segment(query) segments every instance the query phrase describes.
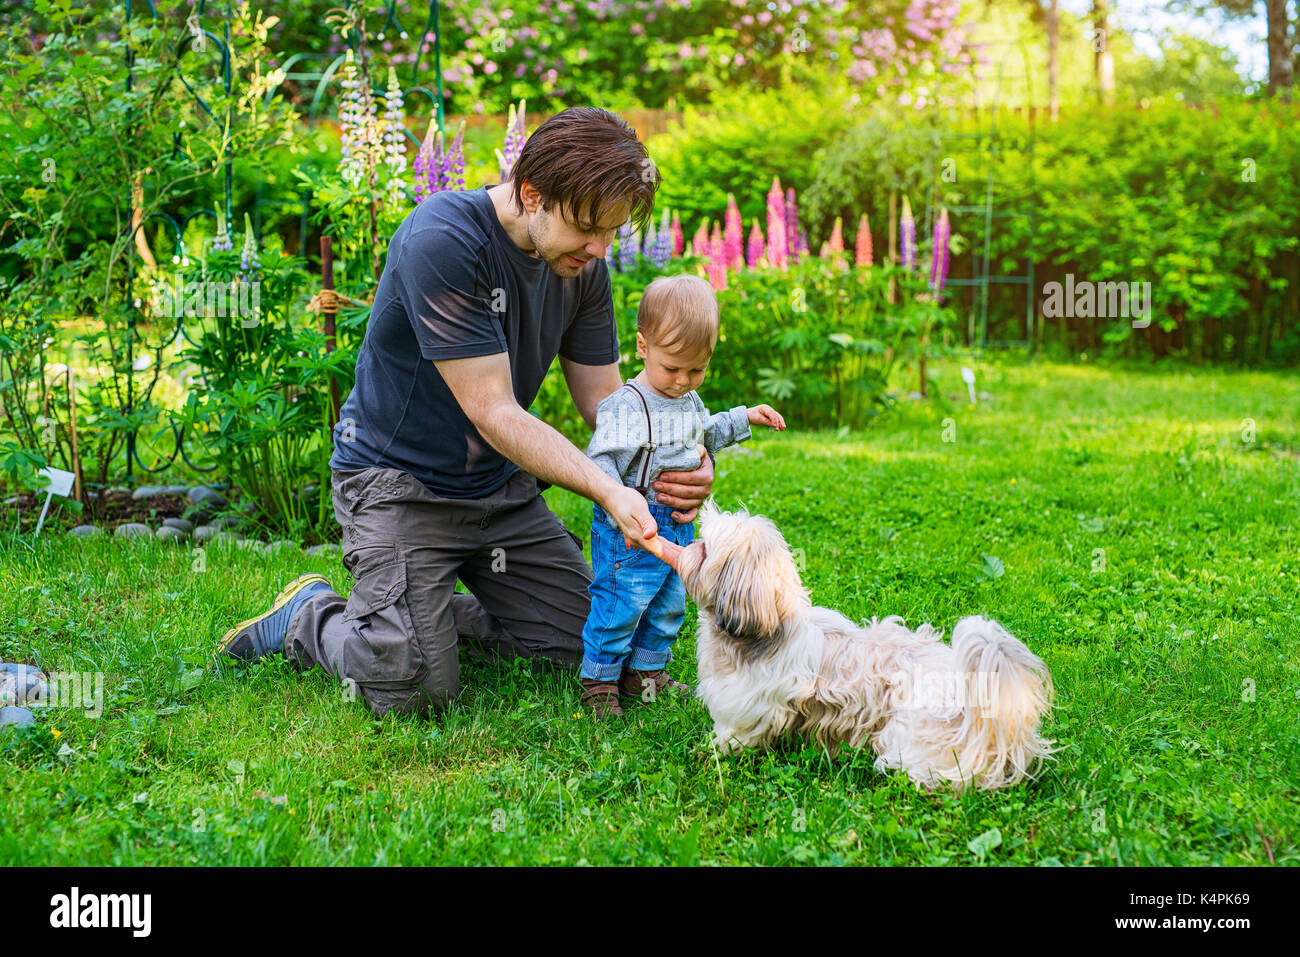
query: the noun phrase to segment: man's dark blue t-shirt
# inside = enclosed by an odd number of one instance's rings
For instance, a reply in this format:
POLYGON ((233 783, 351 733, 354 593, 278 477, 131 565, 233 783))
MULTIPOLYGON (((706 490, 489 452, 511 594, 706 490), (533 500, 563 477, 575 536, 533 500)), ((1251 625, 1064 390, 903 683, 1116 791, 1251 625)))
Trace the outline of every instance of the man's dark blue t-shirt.
POLYGON ((407 470, 440 497, 478 499, 500 489, 519 468, 488 445, 460 407, 432 361, 508 352, 515 398, 526 410, 532 403, 556 355, 587 366, 618 362, 618 343, 607 263, 597 256, 574 278, 561 278, 542 260, 519 249, 509 238, 484 187, 473 191, 440 191, 420 202, 394 233, 357 361, 355 386, 340 410, 330 466, 345 471, 374 467, 407 470))

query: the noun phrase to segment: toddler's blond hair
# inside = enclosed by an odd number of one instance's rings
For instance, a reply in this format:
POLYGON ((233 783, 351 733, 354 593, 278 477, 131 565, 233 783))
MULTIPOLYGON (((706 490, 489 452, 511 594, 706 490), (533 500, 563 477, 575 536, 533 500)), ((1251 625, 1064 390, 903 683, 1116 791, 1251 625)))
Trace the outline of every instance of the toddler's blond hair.
POLYGON ((707 281, 697 275, 679 274, 656 278, 645 287, 638 309, 637 327, 648 342, 670 351, 694 353, 706 350, 711 354, 718 338, 720 319, 719 308, 714 290, 707 281))

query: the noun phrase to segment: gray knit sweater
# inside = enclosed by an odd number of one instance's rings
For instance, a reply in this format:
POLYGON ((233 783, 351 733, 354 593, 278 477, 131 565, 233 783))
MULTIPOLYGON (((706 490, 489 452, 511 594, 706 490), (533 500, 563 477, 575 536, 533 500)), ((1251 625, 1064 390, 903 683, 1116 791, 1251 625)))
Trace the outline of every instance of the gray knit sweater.
MULTIPOLYGON (((702 443, 711 453, 751 437, 746 406, 738 406, 711 416, 696 392, 692 391, 677 399, 661 396, 635 380, 628 380, 627 385, 616 390, 598 404, 596 428, 586 454, 608 474, 625 486, 636 487, 645 475, 644 485, 650 486, 661 471, 692 471, 701 465, 696 445, 702 443), (645 454, 640 447, 647 439, 646 406, 649 410, 652 440, 656 444, 647 473, 643 468, 645 454), (636 393, 645 398, 644 406, 636 393)), ((654 488, 647 487, 646 496, 648 504, 658 504, 654 488)))

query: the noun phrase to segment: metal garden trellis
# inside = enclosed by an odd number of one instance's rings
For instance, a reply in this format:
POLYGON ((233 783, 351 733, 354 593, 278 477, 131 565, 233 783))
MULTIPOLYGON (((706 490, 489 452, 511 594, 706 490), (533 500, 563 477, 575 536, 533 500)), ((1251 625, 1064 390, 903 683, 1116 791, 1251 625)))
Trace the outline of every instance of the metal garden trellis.
MULTIPOLYGON (((439 131, 444 132, 444 98, 440 51, 439 0, 431 0, 411 65, 410 86, 403 90, 403 98, 417 92, 427 95, 433 103, 439 131), (418 83, 424 41, 432 34, 436 94, 418 83)), ((226 0, 214 17, 220 17, 221 37, 201 25, 199 20, 209 13, 207 0, 198 0, 193 12, 187 19, 187 29, 173 47, 177 64, 191 51, 206 52, 208 41, 219 54, 219 81, 227 96, 231 91, 230 24, 232 1, 226 0)), ((126 292, 128 323, 126 354, 128 368, 134 369, 139 307, 134 295, 134 243, 136 232, 155 217, 170 226, 174 236, 174 261, 184 263, 183 236, 190 222, 201 215, 219 219, 215 210, 201 207, 180 220, 165 212, 156 212, 129 227, 126 292)), ((281 68, 285 81, 316 84, 308 113, 309 119, 317 118, 327 86, 346 59, 346 53, 336 55, 302 52, 291 55, 281 68), (289 70, 295 63, 313 60, 330 61, 322 70, 289 70)), ((186 464, 198 472, 214 472, 219 464, 199 465, 192 460, 184 447, 184 427, 170 423, 176 447, 156 468, 145 464, 139 457, 136 428, 132 425, 127 434, 127 482, 131 480, 134 463, 146 473, 161 472, 173 464, 178 453, 186 464)), ((232 223, 233 158, 227 141, 223 148, 224 180, 222 208, 226 225, 232 223)), ((384 16, 376 37, 382 40, 390 27, 403 38, 410 36, 398 19, 395 0, 386 0, 378 13, 384 16)), ((134 52, 130 46, 129 31, 132 15, 132 0, 123 0, 125 18, 127 90, 133 89, 134 52)), ((213 122, 221 122, 181 70, 177 70, 181 80, 193 98, 213 122)), ((306 188, 301 193, 300 247, 305 247, 310 193, 306 188)), ((176 327, 159 347, 159 351, 181 336, 197 347, 185 328, 184 314, 177 316, 176 327)), ((128 374, 126 407, 122 412, 129 417, 135 409, 134 375, 128 374)), ((355 29, 344 38, 350 50, 360 50, 362 37, 355 29)), ((142 5, 152 19, 159 16, 154 0, 144 0, 142 5)), ((260 184, 253 211, 260 226, 260 184)), ((264 103, 269 104, 279 91, 279 87, 269 90, 264 103)), ((179 151, 181 133, 173 133, 174 148, 179 151)), ((406 129, 406 136, 419 147, 420 139, 406 129)), ((357 0, 344 0, 347 9, 355 9, 357 0)), ((383 96, 383 89, 376 87, 373 91, 383 96)))
MULTIPOLYGON (((1003 48, 1014 45, 1018 50, 1024 71, 1025 107, 1030 113, 1027 143, 1023 150, 1029 157, 1028 205, 1025 209, 995 209, 994 198, 998 153, 1004 149, 1004 138, 997 126, 1007 53, 999 57, 988 128, 969 133, 946 133, 946 139, 970 139, 986 151, 988 164, 983 203, 955 205, 949 208, 953 214, 975 214, 982 221, 981 242, 971 244, 972 262, 972 278, 950 278, 947 284, 952 287, 971 287, 972 297, 968 335, 977 349, 993 346, 1024 346, 1031 355, 1034 349, 1034 247, 1036 220, 1034 177, 1035 130, 1032 118, 1032 86, 1029 56, 1023 42, 991 44, 1003 48), (989 288, 998 284, 1019 285, 1025 288, 1025 338, 989 340, 988 333, 989 288), (1024 274, 994 274, 990 269, 992 238, 995 219, 1024 218, 1028 225, 1028 243, 1025 253, 1026 268, 1024 274)), ((933 194, 927 210, 926 233, 931 234, 934 215, 933 194)))

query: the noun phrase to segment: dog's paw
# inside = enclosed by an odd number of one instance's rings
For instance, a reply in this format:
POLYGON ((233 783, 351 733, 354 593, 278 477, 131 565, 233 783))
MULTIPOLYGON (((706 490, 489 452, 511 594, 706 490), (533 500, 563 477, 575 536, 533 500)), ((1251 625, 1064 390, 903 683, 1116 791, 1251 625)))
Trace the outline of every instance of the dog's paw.
POLYGON ((741 752, 745 746, 737 737, 734 730, 726 728, 715 729, 712 746, 721 756, 729 756, 741 752))

